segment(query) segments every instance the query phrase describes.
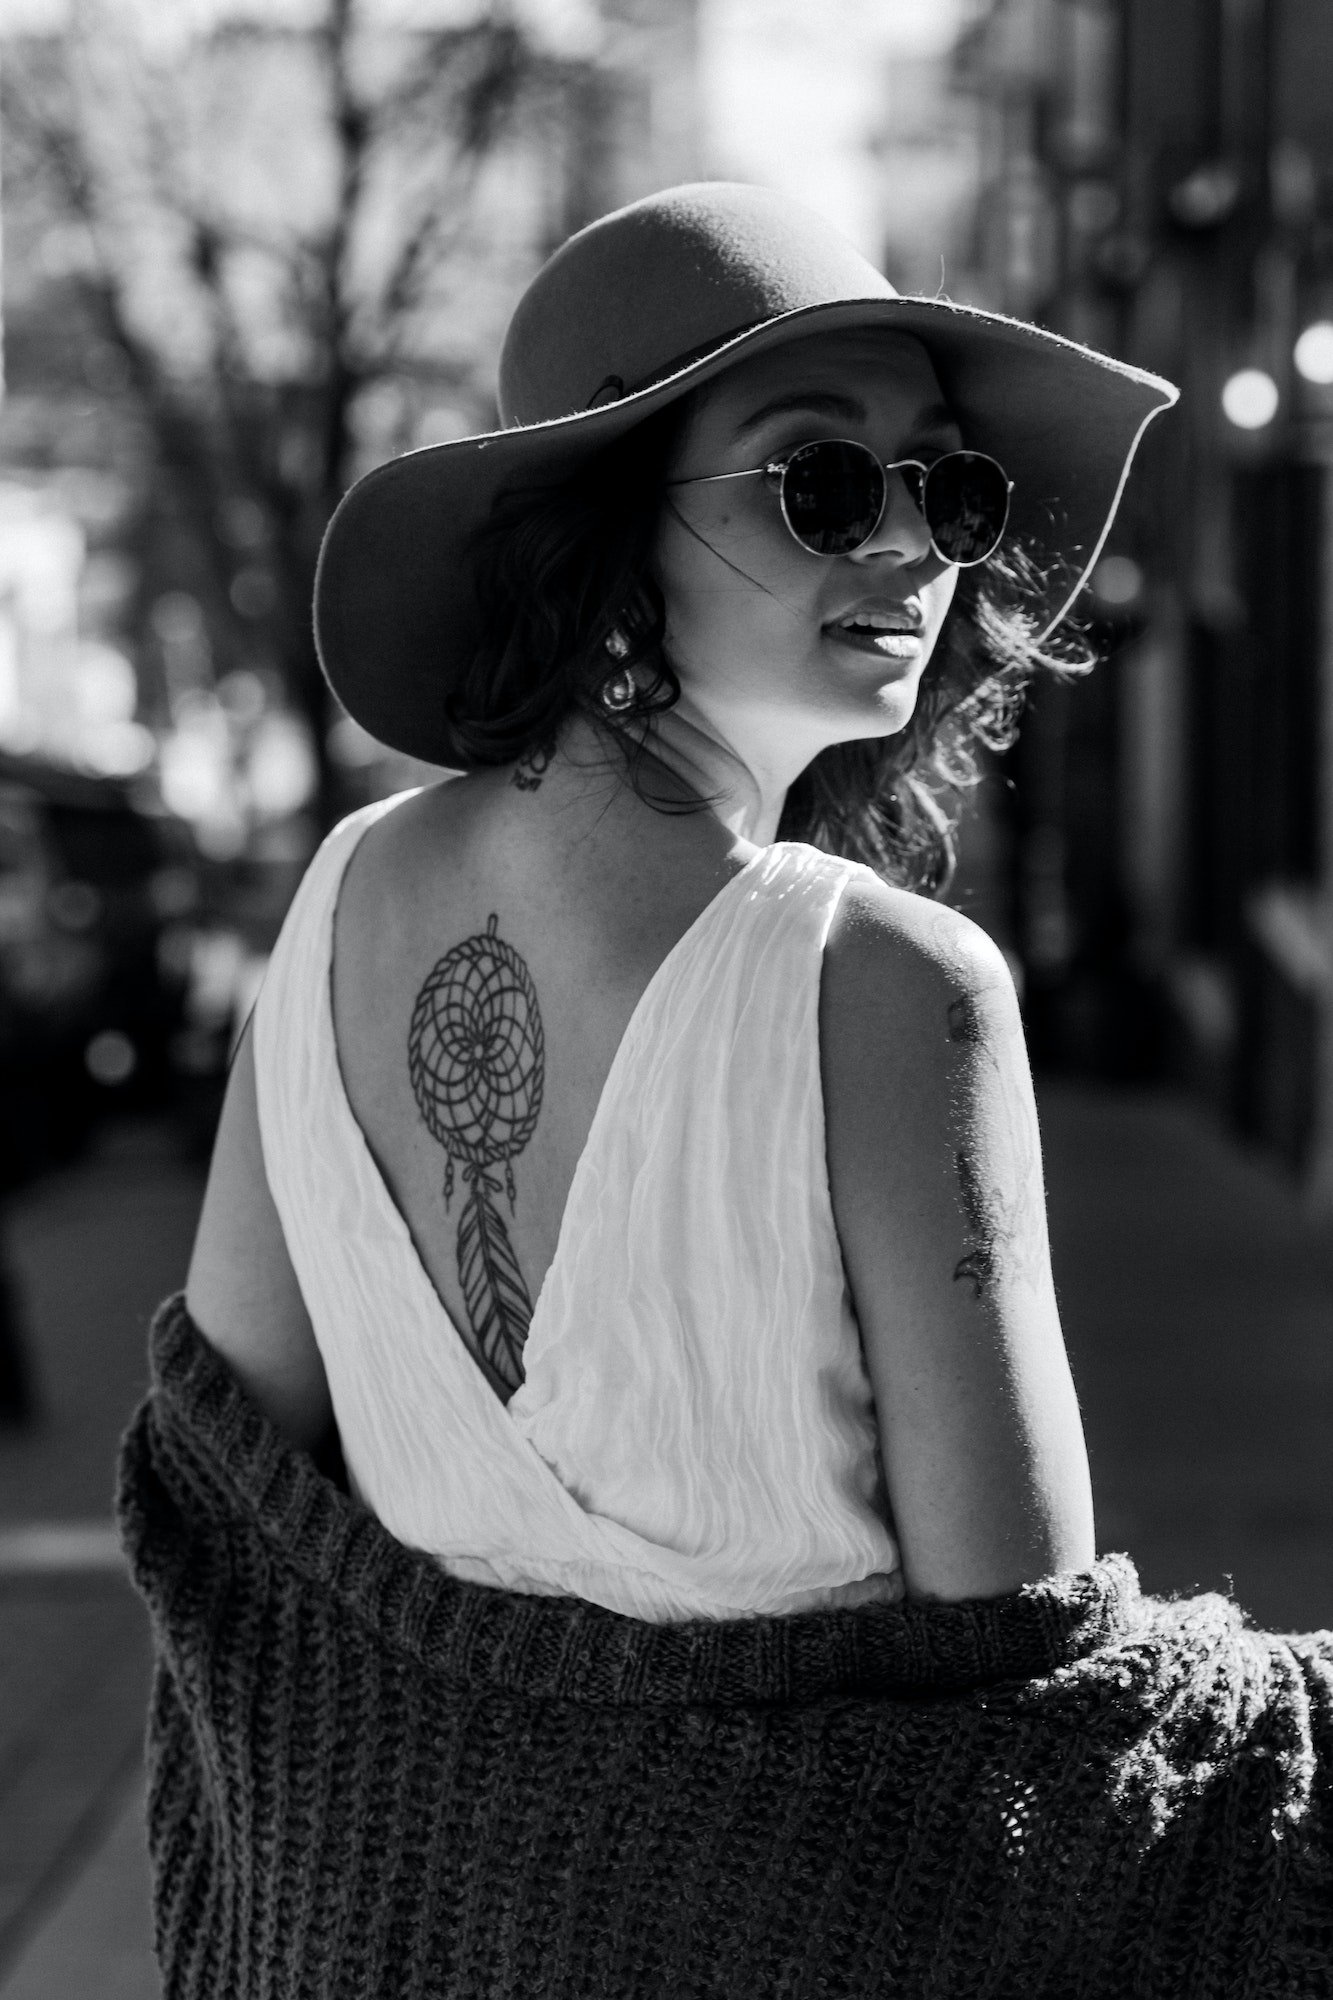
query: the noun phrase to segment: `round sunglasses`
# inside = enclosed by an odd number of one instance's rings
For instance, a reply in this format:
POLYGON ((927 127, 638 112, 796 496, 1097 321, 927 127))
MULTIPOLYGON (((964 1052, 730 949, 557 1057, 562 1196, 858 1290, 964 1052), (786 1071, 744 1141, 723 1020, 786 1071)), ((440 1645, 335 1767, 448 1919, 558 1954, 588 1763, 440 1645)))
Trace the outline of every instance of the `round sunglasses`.
POLYGON ((970 566, 985 561, 997 548, 1005 532, 1013 484, 997 461, 985 454, 964 450, 949 451, 928 464, 914 459, 884 463, 867 447, 852 440, 832 439, 805 444, 785 458, 742 471, 670 481, 677 486, 763 476, 778 496, 783 519, 795 540, 809 552, 826 558, 855 554, 874 537, 886 508, 889 473, 900 473, 929 530, 932 550, 947 565, 970 566))

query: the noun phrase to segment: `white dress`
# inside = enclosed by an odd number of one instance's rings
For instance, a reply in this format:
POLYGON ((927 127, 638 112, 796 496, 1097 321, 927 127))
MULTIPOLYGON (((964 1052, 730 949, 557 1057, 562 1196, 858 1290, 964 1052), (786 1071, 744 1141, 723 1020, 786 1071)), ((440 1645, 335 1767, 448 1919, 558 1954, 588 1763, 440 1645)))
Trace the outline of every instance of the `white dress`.
POLYGON ((524 1352, 525 1381, 506 1406, 489 1386, 441 1302, 349 1107, 335 1045, 330 986, 334 910, 343 873, 362 832, 400 800, 387 800, 343 820, 316 854, 286 919, 256 1007, 254 1035, 259 1119, 266 1173, 326 1370, 351 1489, 391 1533, 461 1578, 527 1592, 577 1596, 646 1621, 737 1617, 901 1597, 901 1573, 885 1500, 873 1401, 837 1240, 827 1177, 817 1009, 824 942, 841 893, 856 865, 788 841, 761 850, 714 898, 668 955, 640 999, 612 1064, 570 1190, 553 1262, 536 1300, 524 1352))

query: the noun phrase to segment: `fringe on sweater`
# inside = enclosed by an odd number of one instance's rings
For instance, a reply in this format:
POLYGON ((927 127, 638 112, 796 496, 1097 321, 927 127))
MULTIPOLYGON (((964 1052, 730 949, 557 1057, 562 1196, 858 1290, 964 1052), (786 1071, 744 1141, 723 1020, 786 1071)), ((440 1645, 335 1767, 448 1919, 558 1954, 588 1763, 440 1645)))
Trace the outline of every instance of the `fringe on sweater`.
POLYGON ((649 1625, 573 1599, 519 1595, 460 1582, 394 1539, 269 1424, 175 1298, 151 1330, 153 1385, 122 1441, 117 1502, 121 1535, 154 1629, 155 1672, 146 1743, 156 1945, 168 2000, 804 2000, 1229 1996, 1297 2000, 1333 1992, 1333 1634, 1266 1635, 1217 1595, 1169 1602, 1144 1597, 1124 1555, 997 1600, 934 1607, 911 1603, 719 1622, 649 1625))

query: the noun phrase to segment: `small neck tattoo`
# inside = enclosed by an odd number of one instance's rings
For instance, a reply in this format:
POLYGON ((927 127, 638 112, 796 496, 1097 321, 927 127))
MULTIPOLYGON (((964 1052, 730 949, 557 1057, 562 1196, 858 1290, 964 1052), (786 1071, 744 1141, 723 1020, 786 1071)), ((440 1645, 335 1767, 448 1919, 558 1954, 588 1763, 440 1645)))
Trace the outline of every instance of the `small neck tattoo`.
POLYGON ((532 791, 538 789, 554 755, 555 743, 543 743, 530 748, 517 762, 511 774, 511 783, 521 790, 532 791))

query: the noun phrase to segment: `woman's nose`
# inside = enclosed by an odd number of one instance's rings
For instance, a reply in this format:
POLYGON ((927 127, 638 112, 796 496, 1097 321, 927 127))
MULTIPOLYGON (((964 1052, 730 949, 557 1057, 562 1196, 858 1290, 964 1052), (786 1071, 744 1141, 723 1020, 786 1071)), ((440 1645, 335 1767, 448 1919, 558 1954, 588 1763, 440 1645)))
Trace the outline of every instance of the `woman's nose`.
POLYGON ((924 516, 913 497, 902 470, 891 470, 886 473, 886 496, 883 512, 872 536, 853 556, 853 560, 892 555, 905 565, 919 562, 931 554, 931 538, 924 516))

